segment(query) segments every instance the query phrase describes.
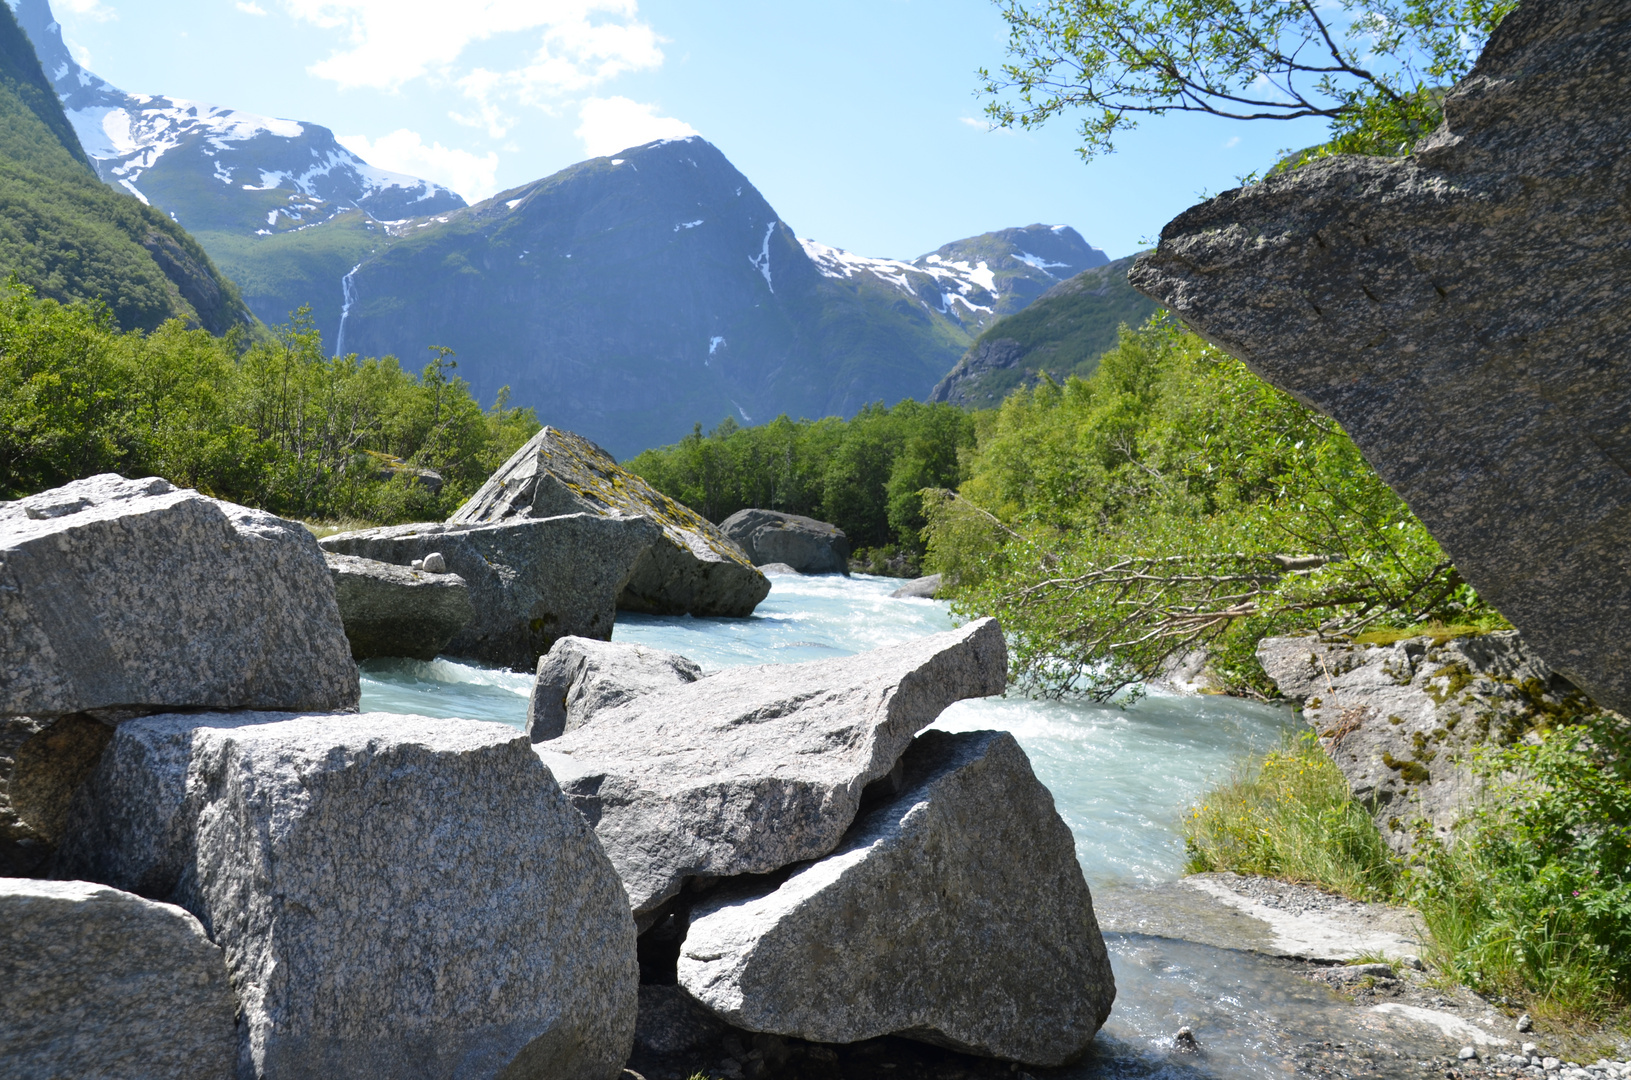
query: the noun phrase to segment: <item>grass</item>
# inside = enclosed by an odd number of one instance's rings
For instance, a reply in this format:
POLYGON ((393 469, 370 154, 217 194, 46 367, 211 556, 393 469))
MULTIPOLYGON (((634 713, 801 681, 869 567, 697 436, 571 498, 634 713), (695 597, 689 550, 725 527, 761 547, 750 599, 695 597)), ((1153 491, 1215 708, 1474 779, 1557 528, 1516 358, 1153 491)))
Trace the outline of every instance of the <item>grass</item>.
POLYGON ((1358 900, 1388 899, 1394 894, 1399 867, 1368 813, 1350 798, 1348 783, 1311 731, 1285 738, 1280 747, 1259 760, 1244 762, 1230 779, 1210 792, 1192 812, 1185 829, 1189 872, 1227 870, 1308 884, 1358 900))

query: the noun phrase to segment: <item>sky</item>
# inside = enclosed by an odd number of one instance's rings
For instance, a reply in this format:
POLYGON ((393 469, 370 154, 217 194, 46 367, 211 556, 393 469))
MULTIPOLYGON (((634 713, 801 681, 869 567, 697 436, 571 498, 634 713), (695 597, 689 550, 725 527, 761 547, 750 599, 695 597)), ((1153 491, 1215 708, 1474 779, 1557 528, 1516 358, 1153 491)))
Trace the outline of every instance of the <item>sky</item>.
POLYGON ((1176 114, 1151 119, 1119 139, 1117 152, 1083 164, 1069 119, 1033 132, 991 131, 983 118, 977 68, 996 68, 1005 57, 1006 29, 992 0, 563 0, 52 0, 66 40, 84 66, 125 91, 178 97, 326 126, 370 164, 442 182, 473 202, 583 160, 661 137, 698 134, 717 145, 799 235, 872 257, 913 258, 961 237, 1030 223, 1067 224, 1115 258, 1152 244, 1163 224, 1182 210, 1276 160, 1279 151, 1323 141, 1322 121, 1243 123, 1176 114))

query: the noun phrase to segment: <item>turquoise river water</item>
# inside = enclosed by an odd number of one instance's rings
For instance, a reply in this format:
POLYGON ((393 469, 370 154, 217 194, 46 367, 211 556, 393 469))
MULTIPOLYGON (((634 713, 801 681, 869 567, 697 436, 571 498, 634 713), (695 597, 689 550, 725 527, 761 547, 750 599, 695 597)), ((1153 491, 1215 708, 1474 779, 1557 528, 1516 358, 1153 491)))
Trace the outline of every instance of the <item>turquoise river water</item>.
MULTIPOLYGON (((1185 857, 1177 826, 1197 797, 1251 750, 1271 747, 1298 721, 1290 710, 1224 697, 1152 693, 1127 708, 1009 697, 962 702, 944 712, 935 726, 952 730, 995 728, 1013 732, 1075 835, 1078 857, 1094 894, 1103 897, 1180 877, 1185 857)), ((1083 1076, 1262 1077, 1287 1075, 1296 1047, 1356 1037, 1350 1007, 1326 990, 1297 977, 1289 965, 1244 952, 1143 933, 1106 934, 1119 988, 1114 1010, 1090 1057, 1071 1073, 1083 1076), (1171 1035, 1183 1024, 1192 1027, 1205 1049, 1201 1055, 1174 1055, 1171 1035)), ((944 602, 888 597, 899 581, 874 577, 777 577, 767 600, 747 619, 701 619, 620 614, 613 637, 682 653, 709 670, 740 664, 789 663, 847 655, 949 629, 952 619, 944 602)), ((486 720, 523 726, 532 676, 438 659, 373 661, 363 664, 362 709, 486 720)))

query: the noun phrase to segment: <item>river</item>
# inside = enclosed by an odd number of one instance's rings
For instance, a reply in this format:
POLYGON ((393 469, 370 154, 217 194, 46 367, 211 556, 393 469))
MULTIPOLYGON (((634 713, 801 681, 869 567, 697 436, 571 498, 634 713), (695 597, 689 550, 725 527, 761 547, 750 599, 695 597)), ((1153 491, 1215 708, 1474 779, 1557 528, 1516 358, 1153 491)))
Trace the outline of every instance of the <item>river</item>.
MULTIPOLYGON (((949 730, 1002 729, 1015 734, 1069 826, 1102 922, 1130 902, 1147 902, 1152 887, 1181 877, 1185 858, 1178 825, 1196 798, 1253 750, 1274 746, 1299 720, 1286 709, 1231 698, 1152 693, 1126 708, 1009 697, 962 702, 945 711, 935 725, 949 730)), ((1113 931, 1105 933, 1117 980, 1116 1006, 1091 1055, 1073 1072, 1085 1077, 1217 1077, 1221 1080, 1285 1076, 1298 1046, 1364 1037, 1358 1011, 1331 992, 1298 977, 1291 965, 1244 951, 1199 944, 1176 937, 1113 931), (1172 1034, 1187 1024, 1205 1048, 1199 1056, 1172 1053, 1172 1034)), ((847 655, 949 629, 953 622, 944 602, 889 597, 900 582, 880 577, 775 577, 768 597, 748 619, 702 619, 619 614, 614 637, 685 654, 707 670, 742 664, 789 663, 847 655)), ((523 727, 532 676, 438 659, 370 661, 363 664, 362 709, 492 721, 523 727)), ((1382 1074, 1412 1072, 1402 1060, 1382 1074)), ((1420 1053, 1443 1052, 1436 1044, 1422 1043, 1420 1053)))

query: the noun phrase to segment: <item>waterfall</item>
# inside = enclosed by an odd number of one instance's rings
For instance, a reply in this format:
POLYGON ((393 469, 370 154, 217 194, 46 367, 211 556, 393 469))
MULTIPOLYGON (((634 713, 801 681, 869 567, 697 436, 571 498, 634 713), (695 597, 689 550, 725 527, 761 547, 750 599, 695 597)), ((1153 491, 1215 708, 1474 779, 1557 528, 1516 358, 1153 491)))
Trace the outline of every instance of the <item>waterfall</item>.
POLYGON ((339 327, 336 339, 334 355, 338 357, 344 356, 344 345, 345 323, 355 299, 355 290, 353 282, 353 277, 362 264, 360 262, 341 278, 342 292, 342 307, 339 327))

